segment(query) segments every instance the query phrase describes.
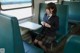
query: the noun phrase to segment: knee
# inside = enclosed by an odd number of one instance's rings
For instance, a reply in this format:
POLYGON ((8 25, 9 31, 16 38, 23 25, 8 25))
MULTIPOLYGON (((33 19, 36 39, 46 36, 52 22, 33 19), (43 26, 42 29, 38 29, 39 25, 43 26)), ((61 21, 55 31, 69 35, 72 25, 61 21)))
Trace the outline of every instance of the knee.
POLYGON ((34 43, 38 43, 38 40, 36 39, 35 38, 34 43))
POLYGON ((42 45, 42 41, 38 41, 38 44, 41 45, 42 45))

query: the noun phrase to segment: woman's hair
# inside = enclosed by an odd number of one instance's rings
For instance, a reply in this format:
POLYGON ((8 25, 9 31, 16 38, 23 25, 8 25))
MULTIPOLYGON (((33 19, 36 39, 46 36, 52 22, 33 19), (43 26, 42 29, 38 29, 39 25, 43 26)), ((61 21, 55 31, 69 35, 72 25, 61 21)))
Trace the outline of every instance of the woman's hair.
POLYGON ((57 15, 56 14, 57 10, 55 3, 50 2, 49 4, 48 2, 46 9, 50 9, 48 10, 53 9, 54 9, 52 13, 53 14, 57 15))

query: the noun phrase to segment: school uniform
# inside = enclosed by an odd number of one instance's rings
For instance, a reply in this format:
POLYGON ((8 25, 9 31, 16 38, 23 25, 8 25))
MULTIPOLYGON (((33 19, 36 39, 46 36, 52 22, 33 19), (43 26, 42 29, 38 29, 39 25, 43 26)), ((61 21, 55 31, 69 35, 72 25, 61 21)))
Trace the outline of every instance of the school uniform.
POLYGON ((50 28, 43 26, 42 27, 42 32, 38 37, 37 35, 36 39, 44 42, 48 41, 46 42, 51 42, 55 40, 56 36, 56 31, 58 30, 59 26, 59 20, 58 16, 54 15, 50 16, 52 17, 47 16, 47 14, 45 14, 43 18, 43 21, 47 23, 51 26, 50 28))

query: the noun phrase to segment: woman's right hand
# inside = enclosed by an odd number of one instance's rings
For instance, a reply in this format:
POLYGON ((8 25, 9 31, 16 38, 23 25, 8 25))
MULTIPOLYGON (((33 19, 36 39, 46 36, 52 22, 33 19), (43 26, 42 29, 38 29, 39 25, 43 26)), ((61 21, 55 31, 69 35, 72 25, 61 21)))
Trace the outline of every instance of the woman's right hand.
POLYGON ((43 20, 41 23, 44 27, 45 23, 43 20))
POLYGON ((44 26, 50 28, 52 28, 50 27, 52 26, 47 23, 42 21, 41 23, 43 27, 44 26))

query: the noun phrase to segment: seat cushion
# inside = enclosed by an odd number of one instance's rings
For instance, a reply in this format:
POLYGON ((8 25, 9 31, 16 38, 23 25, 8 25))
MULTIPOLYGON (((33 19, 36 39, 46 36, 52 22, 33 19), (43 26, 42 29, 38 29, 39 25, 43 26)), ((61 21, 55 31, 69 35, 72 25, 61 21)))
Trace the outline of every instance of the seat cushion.
POLYGON ((25 53, 44 53, 43 49, 36 47, 35 46, 30 44, 26 42, 23 42, 25 53))
POLYGON ((64 47, 64 53, 80 53, 80 36, 75 35, 71 35, 68 39, 64 47))

